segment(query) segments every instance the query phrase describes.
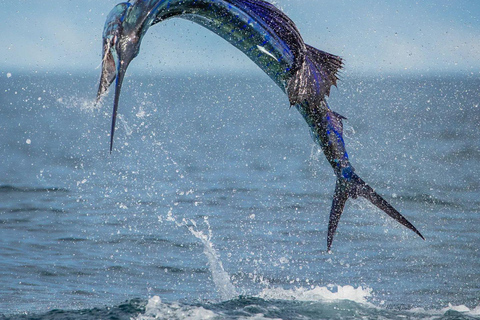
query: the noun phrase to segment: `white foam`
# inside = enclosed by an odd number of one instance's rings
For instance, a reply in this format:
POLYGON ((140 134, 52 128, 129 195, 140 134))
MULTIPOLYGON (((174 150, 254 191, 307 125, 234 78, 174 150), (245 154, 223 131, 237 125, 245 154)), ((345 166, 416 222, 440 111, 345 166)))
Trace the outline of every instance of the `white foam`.
POLYGON ((470 309, 464 305, 454 306, 451 304, 449 304, 449 306, 443 309, 442 308, 442 313, 445 313, 450 310, 459 312, 464 313, 470 312, 470 309))
POLYGON ((369 288, 364 288, 360 286, 357 289, 349 285, 344 286, 313 287, 309 289, 301 287, 287 290, 282 288, 268 288, 263 290, 258 296, 259 298, 266 299, 292 300, 303 301, 327 301, 348 300, 363 304, 371 305, 366 299, 372 296, 372 290, 369 288))
POLYGON ((134 320, 153 320, 151 319, 160 320, 164 319, 173 320, 179 319, 186 320, 205 320, 212 319, 216 317, 215 313, 202 307, 192 306, 181 306, 176 303, 169 304, 165 303, 164 304, 158 296, 153 296, 155 297, 150 298, 145 308, 145 313, 137 316, 134 320))
POLYGON ((480 305, 475 308, 469 311, 470 314, 474 316, 480 316, 480 305))
POLYGON ((278 318, 265 317, 265 315, 261 314, 256 314, 251 316, 245 317, 239 317, 238 320, 272 320, 282 320, 284 319, 278 318))
MULTIPOLYGON (((180 305, 177 303, 165 303, 161 301, 160 297, 156 296, 150 298, 145 308, 145 313, 137 316, 132 320, 204 320, 224 318, 224 314, 211 311, 199 306, 180 305)), ((265 317, 265 315, 259 313, 247 316, 241 316, 236 319, 241 320, 261 320, 265 319, 276 320, 282 320, 278 318, 265 317)))
POLYGON ((455 311, 466 315, 475 317, 480 316, 480 305, 476 307, 471 309, 468 307, 464 305, 455 305, 449 304, 448 307, 443 308, 438 310, 427 310, 423 308, 416 308, 409 310, 409 312, 414 313, 424 313, 429 314, 435 316, 439 316, 443 315, 449 311, 455 311))
MULTIPOLYGON (((346 286, 340 286, 316 287, 311 289, 301 288, 297 288, 290 290, 286 290, 281 288, 265 289, 259 294, 259 298, 265 299, 312 302, 333 302, 337 301, 348 300, 363 304, 378 310, 384 310, 384 308, 377 307, 367 302, 367 298, 371 296, 371 289, 359 287, 357 288, 348 285, 346 286), (336 292, 332 291, 335 287, 336 292)), ((150 298, 145 308, 145 313, 131 319, 138 320, 160 320, 164 319, 181 320, 205 320, 222 318, 226 315, 219 311, 215 312, 204 308, 200 306, 182 305, 179 303, 165 303, 157 296, 150 298)), ((421 308, 416 308, 406 311, 399 312, 398 318, 427 319, 436 319, 444 315, 449 311, 455 311, 463 314, 467 316, 478 317, 480 314, 480 305, 471 309, 464 305, 455 305, 449 304, 449 306, 441 309, 428 310, 421 308)), ((260 313, 250 315, 246 315, 237 319, 241 320, 254 320, 273 319, 260 313)))

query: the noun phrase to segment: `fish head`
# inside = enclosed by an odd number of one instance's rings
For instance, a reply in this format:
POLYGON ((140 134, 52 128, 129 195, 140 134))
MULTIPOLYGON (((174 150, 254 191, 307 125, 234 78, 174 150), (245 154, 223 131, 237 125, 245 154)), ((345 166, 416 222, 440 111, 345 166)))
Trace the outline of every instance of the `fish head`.
POLYGON ((122 26, 125 16, 130 5, 129 3, 120 3, 113 8, 107 17, 104 28, 103 35, 102 69, 99 87, 97 94, 97 103, 116 78, 117 74, 116 66, 118 61, 117 46, 118 40, 121 36, 123 27, 122 26))
POLYGON ((138 55, 142 38, 148 28, 145 28, 145 17, 139 16, 135 6, 127 2, 116 4, 108 16, 104 27, 103 38, 102 71, 96 101, 98 102, 105 93, 115 79, 115 94, 112 121, 110 151, 112 151, 113 139, 117 112, 122 83, 127 69, 131 61, 138 55))

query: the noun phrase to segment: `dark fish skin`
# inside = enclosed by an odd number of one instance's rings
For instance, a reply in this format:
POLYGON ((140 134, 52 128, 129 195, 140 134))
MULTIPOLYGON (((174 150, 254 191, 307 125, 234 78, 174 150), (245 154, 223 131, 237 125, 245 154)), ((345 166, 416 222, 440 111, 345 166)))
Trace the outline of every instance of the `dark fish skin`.
POLYGON ((344 117, 330 109, 326 101, 332 86, 337 84, 337 73, 342 67, 342 58, 317 49, 305 43, 293 21, 271 3, 261 0, 136 0, 117 4, 107 18, 104 29, 102 71, 97 97, 97 102, 116 79, 111 131, 110 152, 112 152, 116 118, 123 79, 129 64, 138 55, 143 37, 151 26, 171 18, 177 17, 193 21, 217 34, 246 54, 255 63, 287 94, 291 106, 295 106, 302 115, 310 128, 313 140, 319 145, 333 169, 337 178, 330 214, 327 241, 327 250, 331 249, 333 238, 346 202, 348 198, 364 197, 391 217, 424 239, 421 233, 403 216, 358 176, 349 160, 343 136, 343 123, 344 117))

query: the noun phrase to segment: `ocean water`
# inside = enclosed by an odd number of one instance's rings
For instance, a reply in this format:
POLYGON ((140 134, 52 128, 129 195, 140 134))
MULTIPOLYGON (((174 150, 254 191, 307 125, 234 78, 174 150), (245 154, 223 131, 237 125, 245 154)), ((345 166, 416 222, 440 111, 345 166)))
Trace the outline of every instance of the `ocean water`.
POLYGON ((155 76, 127 75, 121 101, 113 154, 108 153, 112 94, 94 106, 98 75, 26 74, 0 73, 0 319, 480 319, 480 81, 478 76, 437 76, 357 77, 346 75, 328 101, 332 109, 349 118, 345 122, 345 139, 351 160, 359 175, 404 214, 425 236, 425 242, 362 199, 348 201, 330 253, 326 252, 326 233, 335 177, 323 154, 314 146, 305 123, 280 90, 263 74, 155 76))

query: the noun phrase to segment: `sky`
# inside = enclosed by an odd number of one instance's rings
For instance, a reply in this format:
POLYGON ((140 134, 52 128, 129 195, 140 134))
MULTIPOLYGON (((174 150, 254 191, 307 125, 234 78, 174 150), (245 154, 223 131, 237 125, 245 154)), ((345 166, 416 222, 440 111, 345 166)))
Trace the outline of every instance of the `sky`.
MULTIPOLYGON (((306 43, 325 51, 339 55, 345 60, 345 72, 349 74, 409 73, 426 74, 454 73, 480 75, 480 0, 401 0, 397 1, 363 0, 277 0, 272 2, 283 10, 296 24, 306 43)), ((1 43, 0 50, 0 75, 15 72, 74 72, 98 73, 101 60, 102 41, 101 36, 106 17, 118 0, 7 0, 0 0, 1 7, 0 16, 1 43)), ((165 72, 192 70, 196 72, 247 71, 258 69, 243 54, 216 35, 191 22, 180 19, 171 19, 150 29, 143 41, 141 52, 129 69, 137 73, 155 74, 165 72)))

